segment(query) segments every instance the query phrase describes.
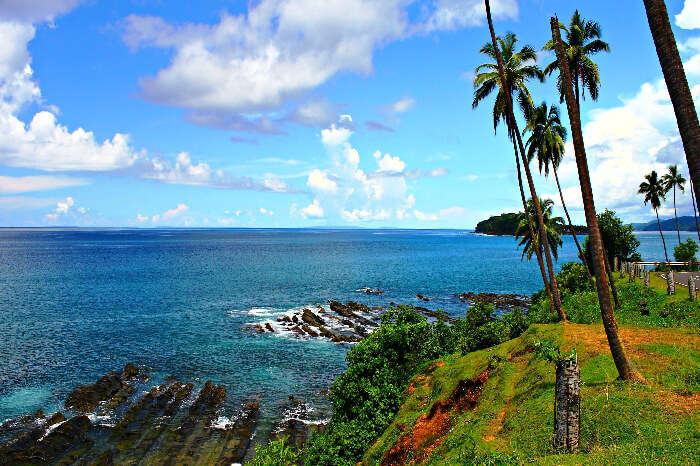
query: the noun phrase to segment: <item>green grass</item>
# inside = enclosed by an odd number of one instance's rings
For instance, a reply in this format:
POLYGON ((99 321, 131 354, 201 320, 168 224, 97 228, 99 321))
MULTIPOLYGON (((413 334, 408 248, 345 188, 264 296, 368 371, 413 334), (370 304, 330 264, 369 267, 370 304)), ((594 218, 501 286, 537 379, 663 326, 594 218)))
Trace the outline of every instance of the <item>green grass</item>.
POLYGON ((431 441, 429 456, 425 457, 425 451, 414 451, 414 458, 425 464, 503 464, 533 462, 544 464, 575 464, 586 463, 609 464, 695 464, 695 453, 700 450, 700 421, 697 404, 700 364, 700 337, 696 328, 655 328, 626 324, 622 329, 631 358, 647 379, 648 384, 635 384, 616 381, 617 373, 608 349, 601 324, 571 324, 534 325, 522 336, 493 348, 465 355, 445 358, 441 367, 434 364, 430 369, 414 378, 412 385, 415 389, 407 397, 395 420, 365 456, 364 464, 377 464, 402 435, 410 434, 418 419, 428 414, 434 402, 447 400, 461 380, 474 378, 492 365, 477 407, 473 410, 451 415, 448 430, 431 441), (534 341, 549 339, 565 348, 577 347, 582 380, 582 432, 580 453, 573 455, 553 455, 551 449, 554 385, 554 367, 549 363, 536 358, 531 351, 534 341))

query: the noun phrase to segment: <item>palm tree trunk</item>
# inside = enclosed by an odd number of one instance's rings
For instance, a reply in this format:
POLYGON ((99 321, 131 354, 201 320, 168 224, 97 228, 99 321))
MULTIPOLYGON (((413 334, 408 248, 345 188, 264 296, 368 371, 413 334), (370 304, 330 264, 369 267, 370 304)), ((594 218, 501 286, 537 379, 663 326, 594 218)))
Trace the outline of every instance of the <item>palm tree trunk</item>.
POLYGON ((676 205, 676 188, 674 184, 673 192, 674 212, 675 221, 676 225, 678 240, 680 246, 681 242, 679 230, 679 226, 677 214, 676 205))
POLYGON ((656 208, 654 208, 654 210, 656 214, 658 228, 660 233, 664 249, 664 251, 666 262, 669 262, 666 245, 664 237, 662 231, 659 219, 658 212, 656 208))
POLYGON ((564 90, 571 127, 585 215, 589 229, 589 240, 591 248, 596 285, 602 319, 612 356, 621 379, 628 380, 643 380, 627 358, 624 346, 619 336, 617 324, 610 297, 609 283, 607 278, 602 238, 597 219, 581 126, 579 111, 572 88, 571 76, 559 31, 559 20, 552 16, 550 23, 553 41, 555 47, 564 90))
MULTIPOLYGON (((525 215, 529 227, 531 238, 536 238, 532 220, 527 207, 526 197, 524 192, 519 157, 515 139, 513 137, 513 145, 516 163, 518 182, 525 215)), ((541 251, 537 247, 536 252, 536 256, 541 273, 545 289, 547 293, 551 307, 555 308, 550 286, 545 270, 544 264, 541 251)))
POLYGON ((608 254, 606 249, 603 244, 603 252, 605 260, 605 265, 607 273, 607 276, 609 280, 615 307, 616 310, 620 307, 620 303, 619 298, 615 284, 611 266, 610 265, 608 254))
POLYGON ((700 199, 700 127, 694 103, 688 84, 669 19, 668 14, 664 0, 644 0, 649 25, 666 84, 674 110, 685 153, 691 179, 694 186, 696 199, 700 199))
POLYGON ((587 261, 577 237, 576 233, 566 206, 565 203, 559 180, 558 179, 557 169, 553 166, 553 170, 555 177, 555 179, 560 197, 565 214, 570 228, 571 234, 577 247, 584 266, 588 275, 592 285, 592 276, 587 261))
MULTIPOLYGON (((512 99, 508 92, 504 92, 506 99, 508 116, 513 125, 512 129, 516 137, 521 158, 526 175, 532 199, 535 206, 540 234, 542 240, 547 268, 550 280, 550 284, 556 310, 561 320, 566 320, 566 315, 562 306, 555 275, 541 208, 525 153, 524 147, 517 122, 514 116, 512 99)), ((485 5, 493 47, 496 54, 501 82, 502 89, 508 89, 506 76, 503 65, 503 60, 498 45, 491 17, 489 0, 485 0, 485 5)))
POLYGON ((697 206, 695 198, 693 185, 692 180, 690 180, 691 190, 690 188, 691 194, 692 202, 694 210, 694 215, 696 226, 696 230, 698 237, 699 245, 700 243, 700 227, 698 224, 698 217, 697 206))

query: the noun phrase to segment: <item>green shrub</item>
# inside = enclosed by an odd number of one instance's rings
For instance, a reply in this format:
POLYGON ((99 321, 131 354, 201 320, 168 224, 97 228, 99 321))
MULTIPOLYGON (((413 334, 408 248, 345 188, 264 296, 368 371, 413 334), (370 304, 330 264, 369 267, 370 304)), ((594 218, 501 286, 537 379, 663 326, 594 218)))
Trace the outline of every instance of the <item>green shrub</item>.
POLYGON ((576 262, 569 262, 562 265, 560 272, 556 276, 558 287, 559 285, 560 294, 564 295, 568 293, 575 293, 593 289, 591 282, 585 267, 583 264, 576 262))
POLYGON ((688 262, 696 260, 696 254, 698 251, 698 244, 694 241, 689 238, 684 242, 682 242, 674 248, 674 259, 679 262, 688 262))
POLYGON ((266 445, 260 447, 256 446, 256 456, 252 459, 250 464, 254 466, 293 466, 297 464, 300 458, 300 452, 295 448, 287 444, 287 437, 278 440, 272 441, 266 445))

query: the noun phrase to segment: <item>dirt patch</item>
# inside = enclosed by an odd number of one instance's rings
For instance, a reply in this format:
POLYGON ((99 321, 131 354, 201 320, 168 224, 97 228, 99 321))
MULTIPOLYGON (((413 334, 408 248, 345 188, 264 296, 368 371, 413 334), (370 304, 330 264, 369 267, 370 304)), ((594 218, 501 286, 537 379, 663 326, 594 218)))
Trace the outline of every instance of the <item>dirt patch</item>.
POLYGON ((527 346, 517 351, 508 354, 508 358, 507 359, 509 362, 516 358, 523 356, 527 354, 530 354, 534 352, 534 347, 530 345, 527 346))
POLYGON ((672 412, 678 414, 692 414, 700 412, 700 393, 696 392, 686 395, 673 392, 665 392, 661 391, 655 394, 655 398, 672 412))
POLYGON ((487 442, 495 441, 496 436, 494 435, 498 433, 502 430, 507 411, 507 409, 503 408, 496 418, 490 421, 488 425, 488 430, 489 434, 484 435, 483 440, 487 442))
POLYGON ((447 400, 434 402, 428 413, 418 418, 410 432, 400 437, 395 444, 387 453, 382 460, 381 465, 387 465, 404 464, 408 462, 419 463, 427 459, 433 451, 444 442, 444 436, 451 426, 452 417, 466 411, 475 409, 484 386, 490 372, 487 370, 474 379, 461 380, 447 400))

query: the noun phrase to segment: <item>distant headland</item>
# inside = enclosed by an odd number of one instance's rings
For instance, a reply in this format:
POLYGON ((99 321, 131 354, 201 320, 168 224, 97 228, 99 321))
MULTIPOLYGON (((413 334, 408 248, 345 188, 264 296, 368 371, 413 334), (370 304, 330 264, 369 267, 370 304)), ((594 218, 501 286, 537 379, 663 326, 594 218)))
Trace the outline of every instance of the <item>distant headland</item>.
MULTIPOLYGON (((513 236, 519 223, 523 217, 522 211, 517 213, 505 213, 491 217, 478 223, 474 232, 489 235, 508 235, 513 236)), ((586 226, 574 225, 574 228, 577 234, 587 234, 588 230, 586 226)), ((570 234, 569 226, 565 226, 559 234, 570 234)))

